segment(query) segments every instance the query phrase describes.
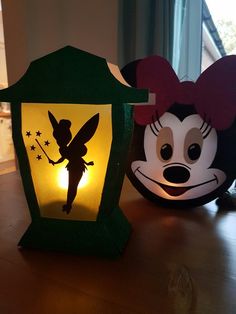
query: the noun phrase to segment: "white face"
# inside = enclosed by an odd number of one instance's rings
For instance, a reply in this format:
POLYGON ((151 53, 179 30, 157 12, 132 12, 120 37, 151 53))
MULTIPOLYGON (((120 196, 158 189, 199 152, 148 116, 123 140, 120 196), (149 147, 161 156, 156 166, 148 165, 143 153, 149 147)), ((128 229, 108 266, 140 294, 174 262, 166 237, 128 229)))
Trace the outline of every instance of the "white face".
POLYGON ((212 128, 206 123, 202 119, 197 113, 186 117, 182 122, 172 113, 166 112, 159 120, 152 124, 147 125, 144 134, 144 148, 146 161, 137 160, 132 163, 131 167, 133 172, 139 181, 149 190, 158 196, 170 200, 188 200, 204 196, 217 189, 226 179, 226 175, 222 170, 211 168, 210 167, 215 157, 217 150, 217 137, 216 130, 212 128))

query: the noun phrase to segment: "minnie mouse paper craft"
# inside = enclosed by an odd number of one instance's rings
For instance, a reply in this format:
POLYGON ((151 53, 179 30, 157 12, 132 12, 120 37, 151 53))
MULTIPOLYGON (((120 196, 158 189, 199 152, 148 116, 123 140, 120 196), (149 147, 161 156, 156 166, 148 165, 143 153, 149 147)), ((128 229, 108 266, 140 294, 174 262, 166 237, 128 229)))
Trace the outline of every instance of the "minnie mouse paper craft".
POLYGON ((202 73, 196 82, 186 81, 180 82, 171 66, 164 58, 157 56, 153 56, 130 63, 122 69, 123 76, 130 85, 139 88, 148 88, 155 96, 155 105, 136 105, 134 111, 135 127, 128 165, 127 174, 132 183, 143 196, 160 204, 175 207, 188 207, 197 206, 208 202, 224 194, 232 184, 236 177, 236 56, 227 56, 219 60, 202 73))

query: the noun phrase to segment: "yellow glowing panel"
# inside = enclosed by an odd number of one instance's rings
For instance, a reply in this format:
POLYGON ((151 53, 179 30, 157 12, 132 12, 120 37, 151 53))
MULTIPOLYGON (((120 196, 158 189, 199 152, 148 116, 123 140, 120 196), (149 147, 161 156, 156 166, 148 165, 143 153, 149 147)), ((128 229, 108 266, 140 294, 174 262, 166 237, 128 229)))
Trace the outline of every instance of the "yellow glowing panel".
MULTIPOLYGON (((112 139, 111 104, 105 105, 58 104, 22 103, 22 134, 29 161, 36 194, 40 209, 41 216, 45 217, 62 219, 83 220, 96 220, 101 199, 102 191, 106 174, 112 139), (67 199, 69 174, 73 174, 73 178, 77 178, 78 184, 73 182, 70 186, 76 187, 75 196, 72 202, 67 201, 71 196, 67 199), (68 211, 68 203, 71 203, 71 207, 68 211), (81 131, 77 137, 75 137, 79 131, 81 131), (80 174, 82 176, 79 181, 80 174)), ((70 187, 70 196, 72 190, 70 187)))

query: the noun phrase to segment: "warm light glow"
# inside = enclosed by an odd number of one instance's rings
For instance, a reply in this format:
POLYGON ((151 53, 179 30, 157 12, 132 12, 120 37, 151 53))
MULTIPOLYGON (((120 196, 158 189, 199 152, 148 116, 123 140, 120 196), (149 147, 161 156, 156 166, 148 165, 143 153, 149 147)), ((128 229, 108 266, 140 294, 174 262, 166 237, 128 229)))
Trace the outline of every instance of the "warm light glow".
MULTIPOLYGON (((67 169, 63 167, 63 168, 60 169, 58 173, 58 183, 59 187, 65 190, 68 188, 68 173, 67 169)), ((86 186, 89 182, 89 173, 86 171, 85 171, 81 179, 79 184, 78 189, 80 189, 86 186)))
POLYGON ((29 159, 32 177, 41 215, 49 218, 96 221, 98 213, 109 159, 112 140, 112 117, 110 104, 99 105, 93 104, 58 104, 22 103, 22 135, 29 159), (48 110, 52 113, 58 123, 64 119, 70 121, 71 142, 67 144, 67 148, 87 121, 96 114, 99 113, 99 124, 93 137, 84 143, 77 140, 76 144, 79 151, 81 149, 81 145, 85 145, 87 151, 81 155, 87 168, 84 172, 77 188, 77 193, 73 201, 71 212, 67 214, 63 210, 63 206, 67 202, 68 190, 68 171, 66 167, 69 165, 81 167, 80 159, 76 166, 76 160, 71 161, 65 157, 63 161, 60 151, 60 148, 53 134, 53 127, 48 114, 48 110))

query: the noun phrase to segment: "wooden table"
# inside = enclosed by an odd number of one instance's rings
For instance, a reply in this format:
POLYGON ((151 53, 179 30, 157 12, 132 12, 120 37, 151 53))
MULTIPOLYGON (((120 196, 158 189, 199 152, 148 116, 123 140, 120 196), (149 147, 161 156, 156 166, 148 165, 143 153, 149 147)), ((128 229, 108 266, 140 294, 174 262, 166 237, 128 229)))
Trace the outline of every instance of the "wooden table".
POLYGON ((16 172, 0 176, 0 314, 113 314, 126 314, 139 313, 146 314, 187 313, 210 314, 236 314, 236 213, 227 211, 219 212, 214 202, 191 210, 175 210, 160 208, 142 198, 126 179, 124 185, 120 203, 126 215, 133 226, 133 231, 123 256, 116 260, 110 260, 92 257, 81 257, 68 254, 30 250, 21 250, 17 249, 17 243, 29 224, 30 219, 19 176, 16 172))

